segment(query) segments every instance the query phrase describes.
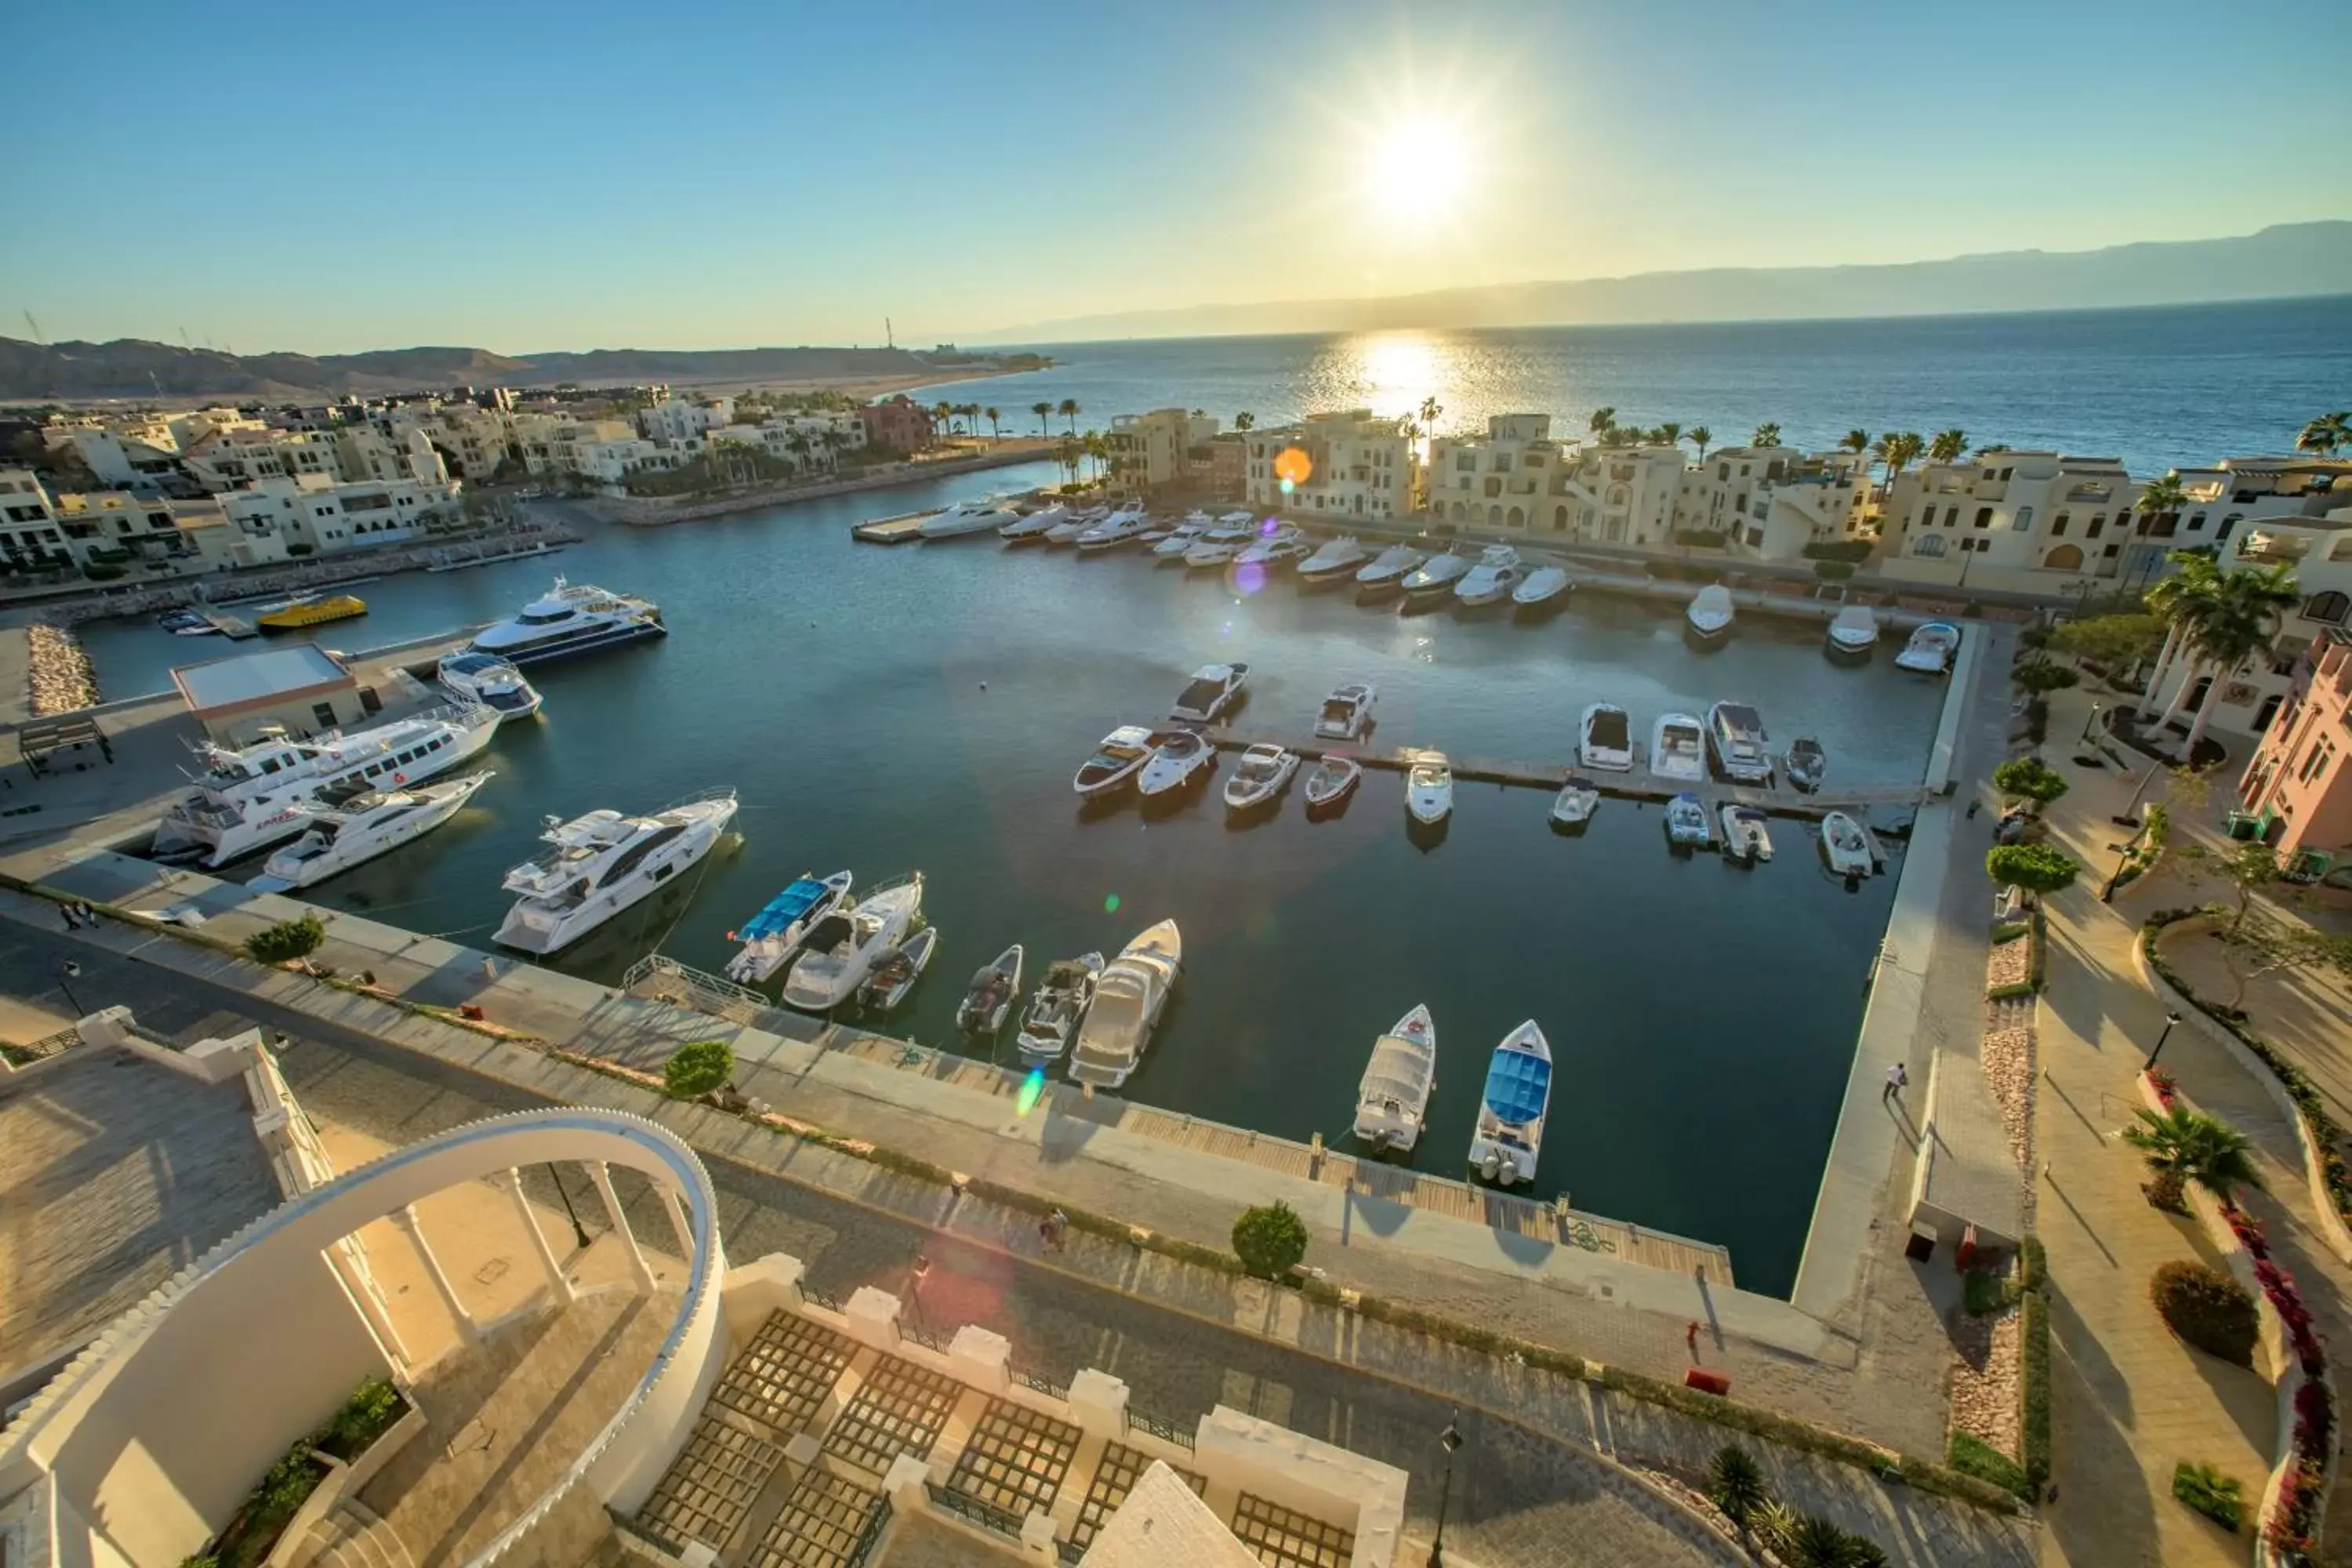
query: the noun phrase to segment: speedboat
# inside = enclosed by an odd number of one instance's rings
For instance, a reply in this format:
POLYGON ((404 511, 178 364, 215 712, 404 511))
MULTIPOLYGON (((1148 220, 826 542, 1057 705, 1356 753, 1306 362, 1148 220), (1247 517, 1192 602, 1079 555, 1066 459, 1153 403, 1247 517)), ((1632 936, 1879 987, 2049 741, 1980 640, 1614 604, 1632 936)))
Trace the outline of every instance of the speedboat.
POLYGON ((1245 530, 1231 531, 1213 529, 1201 534, 1183 553, 1182 561, 1187 570, 1203 570, 1230 563, 1252 542, 1253 531, 1245 530), (1220 537, 1230 532, 1233 537, 1220 537))
POLYGON ((1409 816, 1416 822, 1433 826, 1446 819, 1452 810, 1453 778, 1448 759, 1441 752, 1423 750, 1417 754, 1409 769, 1406 802, 1409 816))
POLYGON ((1211 724, 1234 705, 1246 681, 1251 666, 1244 662, 1206 665, 1197 669, 1170 711, 1170 719, 1180 723, 1211 724))
POLYGON ((1629 717, 1623 709, 1606 702, 1596 702, 1584 709, 1580 723, 1579 756, 1587 768, 1622 772, 1630 771, 1633 764, 1633 752, 1629 717))
POLYGON ((1772 860, 1773 847, 1768 831, 1764 813, 1756 808, 1727 802, 1719 808, 1718 816, 1722 830, 1722 849, 1727 857, 1748 863, 1772 860))
POLYGON ((1517 551, 1509 545, 1487 546, 1477 562, 1456 584, 1454 593, 1458 604, 1465 608, 1483 607, 1499 603, 1523 581, 1528 571, 1517 551))
POLYGON ((1150 552, 1157 562, 1180 562, 1208 530, 1209 525, 1206 521, 1195 522, 1188 520, 1171 531, 1152 546, 1150 552))
POLYGON ((1024 521, 1008 503, 997 498, 961 500, 919 523, 914 531, 920 539, 936 540, 1003 530, 1024 521))
POLYGON ((1022 944, 1014 943, 974 975, 958 1009, 957 1025, 962 1034, 994 1038, 1000 1034, 1020 995, 1024 953, 1022 944))
POLYGON ((1667 803, 1664 817, 1664 829, 1670 844, 1676 847, 1710 847, 1715 844, 1715 830, 1703 804, 1696 795, 1683 794, 1675 796, 1667 803))
POLYGON ((1364 546, 1353 536, 1341 536, 1326 542, 1300 561, 1296 570, 1296 577, 1302 584, 1317 584, 1336 581, 1355 572, 1370 554, 1364 546))
POLYGON ((810 932, 847 898, 853 884, 853 873, 843 869, 821 879, 804 872, 780 892, 739 930, 728 932, 728 940, 741 943, 741 950, 726 964, 727 978, 746 985, 766 982, 793 959, 810 932))
POLYGON ((1073 788, 1082 798, 1109 795, 1128 784, 1150 760, 1154 738, 1152 731, 1141 726, 1120 726, 1100 741, 1093 755, 1076 772, 1073 788))
POLYGON ((1068 520, 1070 513, 1066 506, 1058 501, 1020 517, 998 529, 999 536, 1009 542, 1023 543, 1041 541, 1047 531, 1068 520))
POLYGON ((1690 634, 1702 644, 1719 642, 1730 630, 1734 616, 1733 602, 1728 589, 1719 583, 1702 587, 1685 610, 1685 623, 1690 634))
POLYGON ((1792 741, 1784 763, 1790 782, 1799 789, 1809 793, 1819 789, 1825 774, 1827 763, 1826 753, 1817 739, 1811 736, 1801 736, 1792 741))
POLYGON ((1315 724, 1314 734, 1319 738, 1352 741, 1360 739, 1370 730, 1372 721, 1371 712, 1376 698, 1376 689, 1370 682, 1351 682, 1336 689, 1326 699, 1315 724))
POLYGON ((699 863, 714 848, 739 808, 733 790, 720 789, 681 802, 651 816, 627 816, 604 808, 566 823, 551 816, 541 837, 551 848, 507 872, 502 886, 519 897, 493 937, 501 945, 543 954, 561 950, 699 863))
POLYGON ((1950 623, 1927 622, 1914 631, 1902 652, 1895 657, 1895 663, 1899 668, 1924 673, 1944 673, 1948 668, 1960 639, 1959 628, 1950 623))
POLYGON ((310 826, 299 840, 270 856, 262 874, 247 882, 249 890, 273 892, 308 887, 339 874, 420 837, 448 820, 495 773, 486 770, 448 781, 389 791, 368 790, 340 800, 324 801, 306 814, 310 826))
POLYGON ((1245 567, 1270 568, 1305 557, 1309 548, 1303 531, 1296 527, 1285 525, 1260 536, 1234 556, 1234 564, 1237 570, 1245 567))
POLYGON ((491 708, 501 721, 526 719, 539 712, 543 702, 541 695, 512 664, 493 656, 469 651, 458 651, 443 656, 436 666, 439 683, 460 701, 477 703, 491 708))
POLYGON ((1360 1085, 1353 1131, 1355 1137, 1373 1149, 1410 1153, 1423 1131, 1424 1112, 1433 1089, 1436 1040, 1432 1016, 1426 1005, 1417 1005, 1376 1040, 1360 1085))
POLYGON ((1383 550, 1372 562, 1356 571, 1355 578, 1360 601, 1370 602, 1400 590, 1407 577, 1418 570, 1428 558, 1425 552, 1405 545, 1395 545, 1383 550))
POLYGON ((1106 960, 1098 951, 1074 960, 1058 960, 1051 963, 1023 1016, 1016 1047, 1024 1061, 1034 1065, 1059 1059, 1091 1004, 1106 960))
POLYGON ((1868 877, 1876 865, 1868 836, 1860 823, 1847 812, 1833 810, 1824 816, 1822 825, 1822 852, 1832 872, 1849 878, 1868 877))
POLYGON ((1570 591, 1572 584, 1567 570, 1557 565, 1535 568, 1511 593, 1516 613, 1529 614, 1552 607, 1570 591))
POLYGON ((1221 528, 1236 528, 1254 531, 1258 520, 1255 512, 1246 510, 1235 510, 1221 515, 1215 519, 1214 526, 1221 528))
POLYGON ((344 594, 299 598, 256 615, 255 625, 264 630, 299 629, 363 616, 368 612, 365 601, 354 595, 344 594))
POLYGON ((156 617, 156 624, 160 628, 175 633, 188 633, 209 632, 215 630, 203 616, 187 607, 177 607, 163 612, 156 617))
POLYGON ((1707 745, 1717 770, 1724 777, 1737 784, 1769 787, 1776 771, 1761 717, 1752 706, 1720 700, 1710 707, 1706 730, 1707 745))
POLYGON ((560 575, 548 594, 528 605, 518 616, 489 626, 476 637, 469 651, 490 655, 520 667, 667 635, 658 608, 646 601, 611 593, 589 584, 571 584, 560 575))
POLYGON ((788 975, 781 995, 787 1005, 807 1012, 824 1013, 850 999, 882 956, 904 939, 921 913, 923 877, 917 871, 877 887, 862 899, 845 904, 818 922, 807 937, 802 954, 788 975))
POLYGON ((1121 539, 1150 525, 1141 502, 1130 501, 1105 513, 1098 509, 1073 515, 1045 532, 1045 542, 1050 547, 1076 543, 1088 534, 1107 530, 1115 531, 1121 539))
POLYGON ((887 1014, 900 1005, 928 966, 940 937, 936 927, 926 926, 901 943, 890 947, 876 957, 858 990, 859 1010, 872 1014, 887 1014))
POLYGON ((1076 534, 1075 542, 1080 552, 1094 553, 1118 548, 1136 540, 1151 527, 1150 517, 1139 511, 1117 513, 1076 534))
POLYGON ((1851 604, 1838 611, 1826 628, 1825 640, 1827 650, 1834 654, 1865 658, 1878 639, 1880 633, 1878 619, 1868 606, 1851 604))
POLYGON ((1700 782, 1706 777, 1705 729, 1697 719, 1687 714, 1670 712, 1662 714, 1654 723, 1651 746, 1651 773, 1661 778, 1682 782, 1700 782))
POLYGON ((1548 1040, 1531 1019, 1518 1026, 1500 1043, 1491 1058, 1468 1157, 1472 1172, 1503 1186, 1534 1181, 1549 1097, 1552 1060, 1548 1040))
POLYGON ((1300 764, 1298 755, 1276 744, 1254 743, 1243 752, 1238 767, 1223 788, 1223 802, 1230 815, 1242 815, 1276 800, 1287 786, 1300 764))
POLYGON ((1549 814, 1551 822, 1560 826, 1580 827, 1589 821, 1600 804, 1600 791, 1591 781, 1572 772, 1567 774, 1549 814))
POLYGON ((1137 794, 1148 799, 1181 791, 1214 763, 1215 752, 1197 731, 1179 727, 1152 733, 1150 756, 1137 779, 1137 794))
POLYGON ((1122 1088, 1139 1064, 1181 970, 1181 944, 1177 923, 1166 920, 1140 933, 1101 972, 1092 1002, 1077 1031, 1071 1055, 1069 1077, 1083 1085, 1113 1089, 1122 1088))
POLYGON ((348 734, 331 730, 314 741, 295 741, 274 730, 253 744, 236 750, 206 743, 195 749, 205 771, 194 778, 192 790, 164 812, 151 851, 157 859, 197 861, 215 868, 302 832, 310 826, 306 809, 315 796, 368 788, 387 789, 422 783, 457 767, 487 746, 499 720, 488 708, 460 703, 348 734))
POLYGON ((1408 607, 1428 604, 1452 594, 1456 584, 1471 569, 1472 563, 1465 556, 1446 552, 1432 556, 1402 577, 1400 586, 1408 607))
POLYGON ((1311 814, 1341 803, 1356 789, 1362 776, 1362 765, 1345 753, 1328 752, 1309 773, 1302 789, 1307 811, 1311 814))

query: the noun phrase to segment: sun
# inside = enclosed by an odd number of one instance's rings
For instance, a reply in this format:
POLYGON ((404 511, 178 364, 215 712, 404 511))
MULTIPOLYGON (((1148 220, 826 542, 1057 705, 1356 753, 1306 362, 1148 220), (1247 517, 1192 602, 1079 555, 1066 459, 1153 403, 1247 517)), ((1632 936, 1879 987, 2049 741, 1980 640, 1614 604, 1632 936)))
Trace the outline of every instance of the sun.
POLYGON ((1367 190, 1378 207, 1391 216, 1441 216, 1460 206, 1472 174, 1468 140, 1459 123, 1435 116, 1418 116, 1390 122, 1369 140, 1364 174, 1367 190))

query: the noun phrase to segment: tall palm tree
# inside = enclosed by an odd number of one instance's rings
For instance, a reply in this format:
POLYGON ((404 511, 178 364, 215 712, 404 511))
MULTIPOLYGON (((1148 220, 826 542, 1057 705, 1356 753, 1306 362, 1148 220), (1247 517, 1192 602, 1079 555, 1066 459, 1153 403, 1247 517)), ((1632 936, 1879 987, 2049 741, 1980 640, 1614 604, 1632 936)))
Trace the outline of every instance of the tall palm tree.
POLYGON ((1253 429, 1256 421, 1256 416, 1252 412, 1244 410, 1237 413, 1234 417, 1234 427, 1237 432, 1245 433, 1253 429))
POLYGON ((1421 425, 1433 437, 1439 418, 1444 411, 1444 407, 1434 395, 1428 395, 1423 399, 1417 411, 1421 425))
POLYGON ((1082 408, 1076 398, 1066 398, 1059 403, 1056 412, 1068 421, 1070 432, 1075 436, 1076 432, 1075 419, 1082 408))
POLYGON ((1886 467, 1885 483, 1889 490, 1904 467, 1916 460, 1925 449, 1924 440, 1916 432, 1890 432, 1877 437, 1870 448, 1874 456, 1886 467))
POLYGON ((1099 478, 1105 472, 1109 454, 1108 447, 1101 434, 1096 429, 1090 428, 1081 437, 1081 446, 1084 456, 1097 465, 1097 474, 1099 478))
POLYGON ((811 449, 811 442, 806 431, 796 430, 787 438, 786 445, 794 456, 796 471, 806 468, 811 449))
POLYGON ((2339 447, 2352 447, 2352 412, 2336 412, 2320 416, 2308 422, 2297 437, 2296 448, 2324 458, 2330 456, 2339 447))
POLYGON ((1653 433, 1656 444, 1678 447, 1683 429, 1681 423, 1669 421, 1660 424, 1653 433))
POLYGON ((1002 412, 999 407, 992 405, 982 409, 982 416, 990 422, 993 439, 1001 440, 1002 437, 1001 426, 1002 412))
POLYGON ((2161 1113, 2142 1108, 2135 1112, 2136 1122, 2121 1131, 2123 1141, 2142 1152, 2150 1169, 2198 1183, 2225 1200, 2236 1187, 2261 1187, 2263 1184, 2252 1158, 2252 1142, 2224 1121, 2183 1106, 2161 1113))
POLYGON ((1054 412, 1054 406, 1050 402, 1039 401, 1031 405, 1030 412, 1039 419, 1041 439, 1047 434, 1046 422, 1054 412))
POLYGON ((1058 465, 1067 473, 1069 484, 1076 485, 1083 449, 1075 434, 1066 434, 1056 444, 1055 455, 1058 465))
POLYGON ((2268 568, 2237 568, 2221 577, 2210 613, 2201 619, 2190 636, 2190 647, 2200 664, 2213 675, 2186 739, 2183 755, 2192 758, 2230 678, 2251 660, 2271 656, 2285 614, 2302 602, 2291 567, 2281 565, 2268 568))
POLYGON ((1759 447, 1774 447, 1781 445, 1781 427, 1776 423, 1768 422, 1758 426, 1752 433, 1750 446, 1759 447))
POLYGON ((1604 435, 1616 425, 1616 409, 1612 405, 1596 409, 1589 418, 1588 430, 1595 436, 1604 435))
POLYGON ((960 412, 965 419, 967 434, 976 437, 978 421, 981 414, 981 405, 975 402, 960 405, 960 412))
POLYGON ((1873 450, 1873 437, 1869 432, 1858 428, 1849 431, 1839 442, 1840 448, 1858 455, 1873 450))
POLYGON ((952 434, 952 422, 958 411, 956 405, 942 399, 932 406, 932 412, 937 425, 947 427, 952 434))
POLYGON ((1687 437, 1694 442, 1697 449, 1697 459, 1703 464, 1706 451, 1712 439, 1711 430, 1703 425, 1694 427, 1687 432, 1687 437))
MULTIPOLYGON (((2137 704, 2144 713, 2152 708, 2177 658, 2185 651, 2195 626, 2210 612, 2219 580, 2213 556, 2202 551, 2172 551, 2167 559, 2178 569, 2147 591, 2146 607, 2167 623, 2167 637, 2137 704)), ((2184 706, 2190 681, 2184 680, 2172 706, 2158 721, 2159 729, 2174 721, 2180 706, 2184 706)))
POLYGON ((1965 430, 1955 427, 1941 431, 1934 437, 1928 447, 1928 454, 1932 461, 1948 464, 1956 461, 1969 450, 1965 430))

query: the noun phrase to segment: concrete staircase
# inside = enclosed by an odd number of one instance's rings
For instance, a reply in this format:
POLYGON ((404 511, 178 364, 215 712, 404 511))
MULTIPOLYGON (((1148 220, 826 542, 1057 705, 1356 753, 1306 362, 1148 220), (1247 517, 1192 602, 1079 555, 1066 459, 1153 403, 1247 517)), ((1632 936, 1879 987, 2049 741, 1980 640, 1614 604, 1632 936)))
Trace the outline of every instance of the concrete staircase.
POLYGON ((392 1527, 355 1500, 347 1500, 328 1514, 311 1523, 310 1568, 416 1568, 413 1557, 392 1527))

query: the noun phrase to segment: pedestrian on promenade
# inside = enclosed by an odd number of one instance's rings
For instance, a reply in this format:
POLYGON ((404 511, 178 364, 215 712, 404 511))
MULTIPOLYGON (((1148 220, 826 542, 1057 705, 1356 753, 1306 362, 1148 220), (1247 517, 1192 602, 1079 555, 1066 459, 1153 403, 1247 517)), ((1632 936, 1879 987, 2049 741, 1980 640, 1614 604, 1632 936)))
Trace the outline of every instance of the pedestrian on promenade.
POLYGON ((1888 1069, 1886 1085, 1882 1092, 1882 1099, 1891 1096, 1899 1097, 1907 1084, 1907 1069, 1902 1062, 1896 1062, 1888 1069))
POLYGON ((97 916, 91 905, 86 900, 79 902, 77 907, 82 921, 86 926, 94 929, 97 921, 97 916))
POLYGON ((74 905, 70 903, 60 904, 60 913, 66 929, 71 931, 79 929, 80 923, 77 916, 74 905))
POLYGON ((1694 1319, 1687 1323, 1685 1337, 1689 1352, 1694 1362, 1698 1361, 1697 1339, 1702 1325, 1694 1319))

